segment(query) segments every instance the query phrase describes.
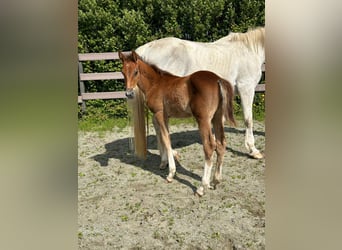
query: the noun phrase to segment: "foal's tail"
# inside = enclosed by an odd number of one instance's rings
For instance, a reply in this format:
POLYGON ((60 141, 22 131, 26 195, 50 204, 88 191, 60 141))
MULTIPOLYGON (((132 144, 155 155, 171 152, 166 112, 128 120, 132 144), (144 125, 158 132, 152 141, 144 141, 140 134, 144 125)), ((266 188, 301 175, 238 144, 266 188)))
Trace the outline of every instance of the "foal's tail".
POLYGON ((131 99, 128 98, 128 105, 130 109, 129 115, 130 113, 132 116, 131 120, 134 131, 134 147, 135 155, 139 157, 139 158, 146 159, 147 151, 146 126, 145 128, 145 113, 144 96, 140 89, 135 87, 134 92, 134 97, 135 98, 131 99))
POLYGON ((229 120, 230 124, 236 126, 236 123, 234 118, 233 109, 234 90, 231 84, 227 81, 223 79, 219 79, 218 81, 220 88, 220 89, 222 96, 222 103, 224 116, 226 120, 229 120))

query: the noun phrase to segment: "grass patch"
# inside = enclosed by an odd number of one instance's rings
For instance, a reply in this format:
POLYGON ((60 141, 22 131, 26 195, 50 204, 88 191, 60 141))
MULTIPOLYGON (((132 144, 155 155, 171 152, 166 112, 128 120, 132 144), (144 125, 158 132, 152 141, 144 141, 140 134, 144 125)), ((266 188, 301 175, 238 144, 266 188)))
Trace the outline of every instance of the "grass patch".
POLYGON ((122 222, 124 222, 128 221, 128 216, 127 215, 123 215, 121 216, 120 217, 122 222))
MULTIPOLYGON (((80 131, 99 132, 111 131, 113 128, 117 128, 122 129, 128 126, 128 122, 127 118, 116 118, 98 119, 97 117, 88 116, 78 119, 78 128, 80 131)), ((170 126, 176 126, 184 124, 189 124, 194 126, 198 126, 196 120, 192 117, 188 118, 172 118, 168 121, 170 126)), ((262 110, 254 110, 253 116, 255 120, 259 121, 263 121, 265 118, 265 112, 262 110)), ((243 115, 241 110, 237 110, 234 115, 236 121, 243 121, 243 115)), ((152 119, 150 115, 149 120, 149 124, 152 125, 152 119)), ((229 126, 228 122, 225 124, 229 126)))
MULTIPOLYGON (((127 118, 128 114, 126 106, 126 101, 120 100, 113 101, 95 100, 89 100, 87 103, 87 111, 83 113, 81 110, 81 105, 78 105, 78 128, 82 131, 110 131, 114 128, 125 128, 128 124, 127 118)), ((260 121, 265 121, 265 93, 256 93, 253 104, 253 119, 260 121)), ((233 106, 235 119, 238 121, 243 119, 241 100, 237 94, 234 99, 233 106)), ((192 117, 190 118, 184 118, 180 119, 172 118, 168 121, 170 126, 175 125, 189 124, 197 126, 196 120, 192 117)), ((149 124, 152 124, 152 113, 150 110, 148 114, 149 118, 149 124)))
MULTIPOLYGON (((78 128, 80 131, 95 132, 101 132, 110 131, 114 129, 112 128, 117 128, 122 129, 128 126, 128 122, 126 118, 118 118, 114 119, 114 118, 101 121, 89 118, 85 119, 79 119, 78 122, 78 128)), ((169 122, 170 127, 171 126, 176 126, 184 124, 189 124, 194 126, 198 126, 194 118, 189 118, 179 119, 171 118, 169 122)), ((257 113, 252 115, 256 116, 253 118, 258 121, 262 121, 266 118, 265 117, 264 113, 257 113)), ((243 123, 243 118, 242 114, 236 114, 235 116, 235 120, 238 121, 242 121, 243 123)), ((152 124, 151 118, 148 124, 152 124)), ((230 126, 228 122, 226 122, 226 126, 230 126)))
POLYGON ((189 124, 193 125, 197 125, 197 124, 196 120, 192 117, 188 118, 170 118, 169 121, 169 125, 171 126, 176 125, 189 124))
POLYGON ((112 118, 104 120, 100 120, 94 119, 90 117, 86 117, 88 118, 83 118, 78 120, 78 126, 79 130, 84 131, 98 131, 96 132, 103 131, 109 131, 116 127, 117 128, 125 128, 128 124, 128 122, 126 118, 112 118))

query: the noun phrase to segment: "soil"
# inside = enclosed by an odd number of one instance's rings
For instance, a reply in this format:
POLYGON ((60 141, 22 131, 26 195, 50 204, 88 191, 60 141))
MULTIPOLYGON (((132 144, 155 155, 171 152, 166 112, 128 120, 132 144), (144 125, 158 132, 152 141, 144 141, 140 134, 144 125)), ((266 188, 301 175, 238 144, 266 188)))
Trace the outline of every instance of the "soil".
MULTIPOLYGON (((244 146, 244 132, 243 123, 239 122, 236 128, 226 127, 227 148, 224 159, 223 179, 216 190, 208 190, 201 199, 193 193, 199 185, 203 174, 204 158, 201 142, 196 125, 190 124, 174 125, 170 127, 172 146, 182 156, 177 163, 177 171, 174 181, 168 184, 165 179, 169 170, 159 170, 160 159, 153 127, 150 128, 148 139, 148 155, 145 161, 137 159, 129 149, 131 132, 128 128, 121 129, 117 128, 107 132, 79 132, 78 189, 78 233, 79 249, 265 249, 265 159, 256 160, 249 157, 244 146)), ((254 132, 257 148, 265 150, 265 123, 254 121, 254 132)))

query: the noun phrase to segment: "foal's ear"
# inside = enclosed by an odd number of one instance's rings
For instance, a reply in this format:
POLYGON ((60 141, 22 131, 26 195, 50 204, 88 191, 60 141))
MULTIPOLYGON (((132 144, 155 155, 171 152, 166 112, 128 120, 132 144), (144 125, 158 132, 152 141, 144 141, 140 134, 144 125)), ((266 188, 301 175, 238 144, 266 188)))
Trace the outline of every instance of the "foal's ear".
POLYGON ((121 61, 124 61, 126 58, 124 54, 120 51, 118 51, 119 59, 120 57, 121 61))
POLYGON ((140 57, 133 49, 132 54, 133 60, 136 62, 139 58, 140 60, 140 57))

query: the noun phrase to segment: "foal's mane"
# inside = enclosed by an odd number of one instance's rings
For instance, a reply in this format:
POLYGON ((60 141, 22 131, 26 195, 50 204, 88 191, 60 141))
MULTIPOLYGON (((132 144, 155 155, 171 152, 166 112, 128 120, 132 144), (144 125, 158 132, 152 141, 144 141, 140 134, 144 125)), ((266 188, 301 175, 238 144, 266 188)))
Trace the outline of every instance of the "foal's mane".
POLYGON ((149 66, 151 66, 154 70, 156 72, 160 75, 163 76, 174 76, 174 75, 167 71, 165 71, 159 68, 155 65, 153 64, 149 64, 149 66))
POLYGON ((145 64, 152 68, 155 72, 161 76, 174 76, 176 75, 169 73, 171 72, 165 71, 163 70, 158 67, 154 64, 152 64, 148 63, 140 58, 141 61, 145 64))
POLYGON ((133 52, 127 55, 126 58, 127 59, 134 62, 138 62, 136 61, 139 60, 141 61, 148 66, 152 68, 155 72, 161 76, 175 76, 175 75, 167 71, 161 69, 154 64, 151 64, 147 62, 134 51, 133 52))

